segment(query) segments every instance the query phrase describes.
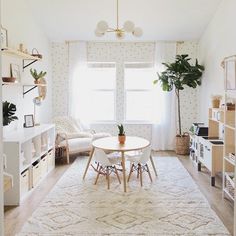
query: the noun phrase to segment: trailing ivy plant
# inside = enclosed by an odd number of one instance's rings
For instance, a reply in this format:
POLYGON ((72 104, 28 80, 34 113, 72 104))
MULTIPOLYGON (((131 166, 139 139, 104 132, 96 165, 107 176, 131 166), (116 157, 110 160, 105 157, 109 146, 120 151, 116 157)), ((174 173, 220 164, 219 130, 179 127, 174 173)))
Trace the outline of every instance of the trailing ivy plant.
POLYGON ((158 75, 158 79, 153 81, 154 85, 155 84, 159 82, 164 92, 165 91, 172 91, 174 88, 177 99, 178 113, 178 121, 179 135, 182 136, 181 116, 180 95, 180 90, 185 90, 183 89, 187 86, 192 88, 196 88, 196 87, 201 85, 201 79, 202 73, 204 70, 204 66, 198 64, 198 60, 196 59, 195 63, 196 64, 192 65, 188 62, 192 59, 188 57, 190 56, 183 54, 185 55, 177 55, 174 63, 162 63, 166 68, 166 70, 161 73, 157 73, 158 75))
POLYGON ((16 111, 16 105, 8 102, 6 101, 4 102, 2 102, 3 110, 3 126, 5 126, 9 125, 12 121, 17 120, 18 120, 18 117, 14 115, 16 111))

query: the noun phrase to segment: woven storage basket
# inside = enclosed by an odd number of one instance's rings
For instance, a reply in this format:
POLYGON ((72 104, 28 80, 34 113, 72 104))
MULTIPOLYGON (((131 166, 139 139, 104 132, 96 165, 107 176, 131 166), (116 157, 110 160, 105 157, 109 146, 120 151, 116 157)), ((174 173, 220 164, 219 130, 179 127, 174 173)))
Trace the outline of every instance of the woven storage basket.
POLYGON ((188 155, 190 151, 190 146, 189 148, 190 142, 190 137, 188 133, 185 133, 181 136, 176 136, 176 154, 183 155, 188 155))
POLYGON ((220 100, 218 99, 213 99, 212 102, 212 108, 219 108, 220 106, 220 100))

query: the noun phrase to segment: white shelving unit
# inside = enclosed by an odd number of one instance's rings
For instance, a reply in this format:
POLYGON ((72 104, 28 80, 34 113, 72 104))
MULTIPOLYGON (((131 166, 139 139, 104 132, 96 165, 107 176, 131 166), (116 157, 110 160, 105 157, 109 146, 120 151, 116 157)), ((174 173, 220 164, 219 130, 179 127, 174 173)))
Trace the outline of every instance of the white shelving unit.
POLYGON ((26 128, 19 131, 14 131, 10 133, 4 135, 3 142, 4 152, 7 156, 7 167, 5 171, 13 177, 14 183, 13 187, 8 191, 4 195, 4 201, 5 205, 19 205, 24 198, 26 196, 34 190, 34 188, 38 186, 41 180, 45 178, 50 171, 55 168, 55 145, 54 147, 55 139, 55 126, 52 124, 46 124, 38 126, 31 128, 26 128))

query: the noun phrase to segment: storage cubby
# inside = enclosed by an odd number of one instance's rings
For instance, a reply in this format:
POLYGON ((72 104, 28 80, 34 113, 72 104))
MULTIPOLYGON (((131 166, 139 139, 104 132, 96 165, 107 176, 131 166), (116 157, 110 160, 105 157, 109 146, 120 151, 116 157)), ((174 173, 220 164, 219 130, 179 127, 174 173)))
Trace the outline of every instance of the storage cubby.
MULTIPOLYGON (((225 142, 224 145, 224 150, 223 171, 223 195, 234 201, 234 195, 235 187, 234 180, 235 174, 234 176, 235 166, 235 115, 235 111, 230 111, 226 110, 225 113, 225 119, 224 138, 225 142)), ((226 96, 227 98, 227 93, 226 96)))
POLYGON ((50 171, 55 167, 55 150, 54 146, 55 138, 55 129, 54 125, 42 125, 31 128, 23 129, 17 133, 15 131, 5 136, 3 141, 4 145, 4 152, 7 156, 7 172, 13 176, 14 182, 13 188, 6 192, 4 197, 5 205, 19 205, 23 198, 29 194, 33 189, 39 185, 41 180, 45 178, 50 171))

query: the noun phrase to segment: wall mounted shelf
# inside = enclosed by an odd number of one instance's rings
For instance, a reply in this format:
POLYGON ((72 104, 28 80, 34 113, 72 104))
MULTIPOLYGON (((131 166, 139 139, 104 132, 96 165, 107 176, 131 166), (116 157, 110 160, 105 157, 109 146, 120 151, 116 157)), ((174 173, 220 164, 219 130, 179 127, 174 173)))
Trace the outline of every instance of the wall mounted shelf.
POLYGON ((2 53, 6 55, 10 55, 21 58, 23 61, 23 69, 24 69, 34 63, 41 60, 41 58, 35 56, 29 55, 31 54, 26 53, 10 48, 2 48, 2 53))
POLYGON ((48 85, 44 84, 32 84, 16 83, 3 82, 2 85, 5 86, 3 85, 8 86, 22 86, 23 88, 23 97, 28 93, 38 87, 45 87, 48 85))

